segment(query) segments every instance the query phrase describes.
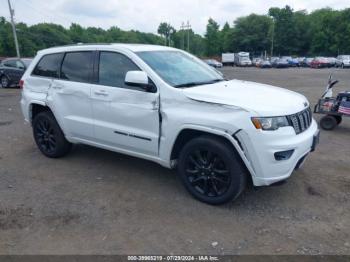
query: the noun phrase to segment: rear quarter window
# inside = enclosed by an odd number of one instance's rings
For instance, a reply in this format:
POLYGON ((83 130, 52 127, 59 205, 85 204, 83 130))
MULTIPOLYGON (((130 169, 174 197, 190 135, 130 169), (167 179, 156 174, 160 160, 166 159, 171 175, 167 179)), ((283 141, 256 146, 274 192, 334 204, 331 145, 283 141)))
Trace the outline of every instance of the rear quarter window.
POLYGON ((61 63, 63 57, 63 53, 58 53, 60 54, 51 54, 43 56, 32 72, 32 75, 46 77, 55 78, 59 78, 59 71, 61 63))

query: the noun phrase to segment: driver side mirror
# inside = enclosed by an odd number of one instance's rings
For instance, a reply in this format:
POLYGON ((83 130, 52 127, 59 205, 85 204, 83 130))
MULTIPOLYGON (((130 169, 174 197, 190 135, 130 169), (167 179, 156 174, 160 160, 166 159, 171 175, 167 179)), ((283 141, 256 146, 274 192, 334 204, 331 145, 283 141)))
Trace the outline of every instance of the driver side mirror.
POLYGON ((155 93, 157 91, 156 87, 153 82, 150 81, 146 73, 142 71, 128 71, 125 77, 125 84, 129 86, 139 87, 145 89, 146 93, 147 92, 155 93))

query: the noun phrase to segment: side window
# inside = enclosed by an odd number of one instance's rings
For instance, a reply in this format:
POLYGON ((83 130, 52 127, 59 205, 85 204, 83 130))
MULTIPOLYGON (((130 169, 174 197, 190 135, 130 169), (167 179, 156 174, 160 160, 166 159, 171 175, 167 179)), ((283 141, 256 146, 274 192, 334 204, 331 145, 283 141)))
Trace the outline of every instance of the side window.
POLYGON ((63 56, 62 52, 57 54, 51 54, 43 56, 32 72, 32 75, 42 76, 43 77, 58 78, 59 76, 59 69, 63 56))
POLYGON ((90 51, 83 51, 79 52, 74 52, 66 53, 66 54, 63 61, 61 71, 61 79, 70 80, 68 81, 85 82, 90 82, 90 80, 92 73, 92 54, 94 54, 90 51))
POLYGON ((9 61, 5 61, 4 64, 7 68, 8 67, 16 68, 16 60, 7 60, 9 61))
POLYGON ((133 87, 125 85, 125 76, 128 71, 140 71, 140 68, 126 56, 118 53, 112 52, 100 52, 99 67, 98 80, 98 84, 115 87, 131 89, 143 91, 145 90, 137 87, 133 87))

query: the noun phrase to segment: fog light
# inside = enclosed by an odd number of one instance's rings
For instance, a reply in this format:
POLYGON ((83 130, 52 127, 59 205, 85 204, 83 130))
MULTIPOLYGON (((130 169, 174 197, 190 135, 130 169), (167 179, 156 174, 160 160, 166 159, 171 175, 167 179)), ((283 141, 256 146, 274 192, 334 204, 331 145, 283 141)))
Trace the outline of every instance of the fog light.
POLYGON ((289 151, 285 151, 277 152, 275 153, 274 156, 277 161, 281 161, 290 159, 292 155, 294 152, 294 150, 287 150, 289 151))

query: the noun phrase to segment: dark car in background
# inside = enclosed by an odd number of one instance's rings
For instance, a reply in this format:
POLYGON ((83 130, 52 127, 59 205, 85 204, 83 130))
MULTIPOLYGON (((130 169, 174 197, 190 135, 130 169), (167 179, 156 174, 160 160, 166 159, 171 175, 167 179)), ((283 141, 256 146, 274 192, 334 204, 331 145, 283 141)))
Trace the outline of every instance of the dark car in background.
POLYGON ((299 60, 298 62, 297 58, 294 58, 290 56, 284 56, 280 58, 283 60, 287 60, 290 67, 299 67, 299 60))
POLYGON ((260 68, 271 68, 272 66, 270 61, 268 60, 260 60, 256 66, 260 68))
POLYGON ((204 61, 204 62, 208 64, 208 65, 213 67, 216 68, 222 68, 223 66, 223 64, 214 59, 207 59, 202 61, 204 61))
POLYGON ((21 78, 25 71, 31 63, 32 59, 28 58, 18 59, 20 58, 9 58, 2 61, 1 60, 0 67, 0 87, 5 88, 7 88, 13 86, 18 86, 21 78))
POLYGON ((279 58, 272 60, 272 64, 271 62, 272 67, 277 68, 287 68, 289 67, 289 63, 287 59, 279 58))

